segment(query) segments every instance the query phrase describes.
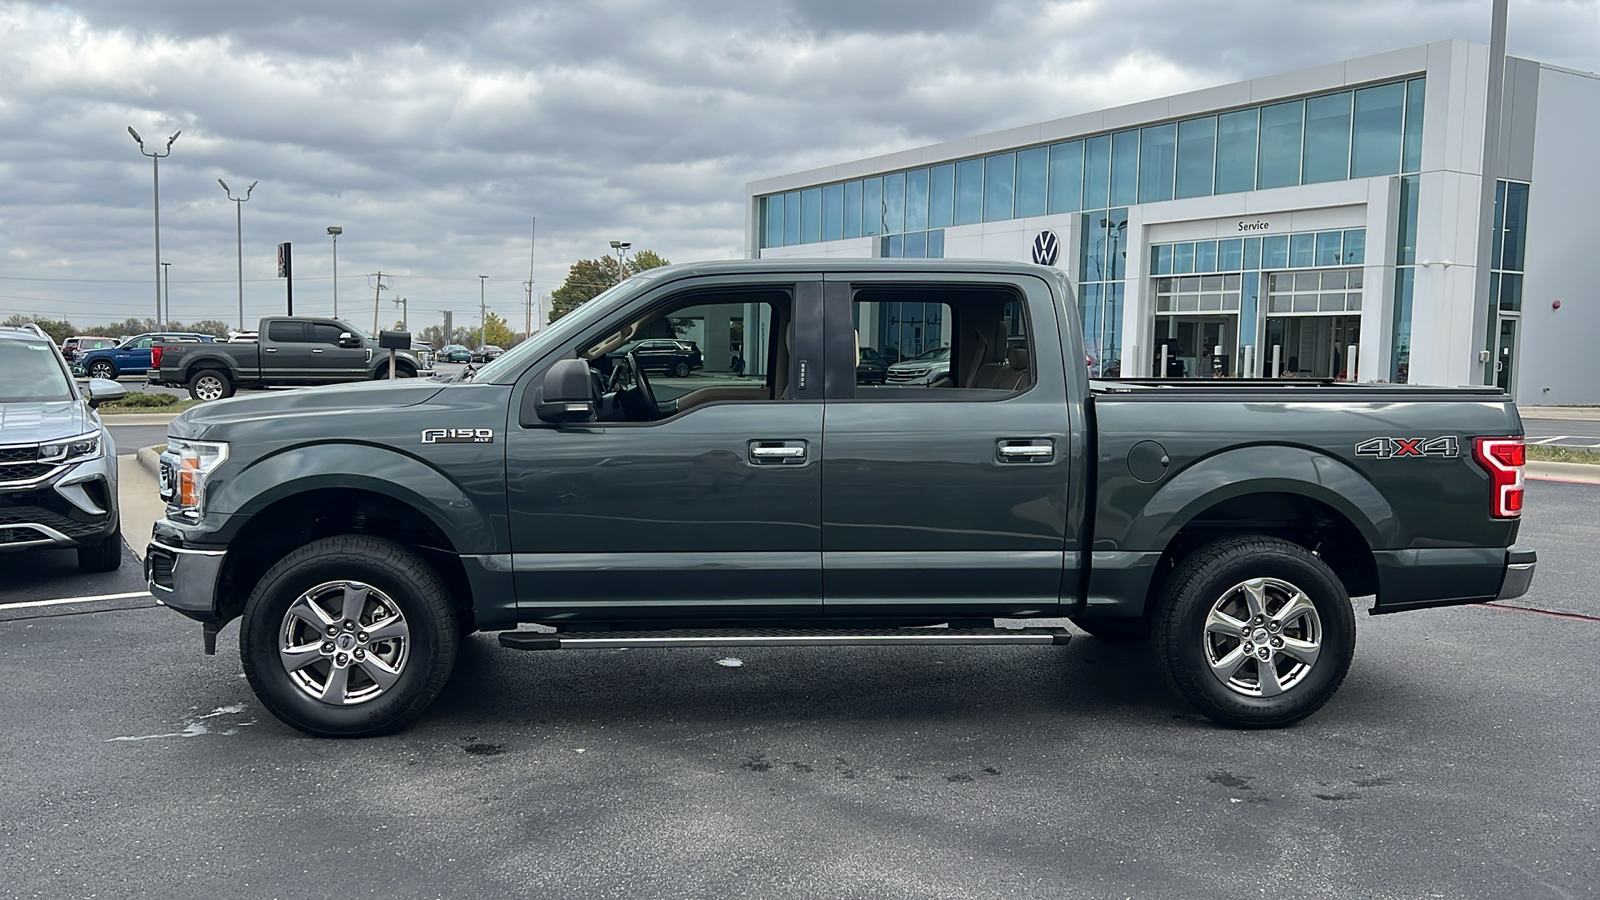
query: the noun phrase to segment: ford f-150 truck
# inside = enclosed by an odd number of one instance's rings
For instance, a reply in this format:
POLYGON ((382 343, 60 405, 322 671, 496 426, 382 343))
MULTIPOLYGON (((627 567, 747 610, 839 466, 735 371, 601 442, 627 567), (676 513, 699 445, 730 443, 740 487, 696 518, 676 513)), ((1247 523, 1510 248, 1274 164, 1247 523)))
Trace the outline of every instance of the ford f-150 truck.
POLYGON ((263 705, 288 724, 315 735, 358 736, 394 729, 423 712, 450 674, 463 634, 491 629, 512 649, 848 644, 1059 644, 1070 632, 1013 621, 1065 617, 1104 640, 1150 640, 1169 683, 1209 718, 1238 727, 1278 727, 1309 716, 1333 695, 1351 664, 1356 636, 1352 597, 1372 596, 1374 614, 1516 597, 1529 588, 1536 555, 1515 545, 1523 494, 1522 426, 1511 399, 1497 389, 1239 380, 1090 382, 1072 286, 1057 269, 984 260, 824 260, 716 262, 656 268, 627 279, 463 380, 351 385, 199 405, 173 420, 160 471, 167 507, 147 551, 146 578, 157 599, 201 623, 207 653, 224 623, 239 618, 242 667, 263 705), (858 348, 914 317, 951 349, 947 376, 918 386, 858 384, 858 348), (648 367, 613 350, 688 322, 712 363, 738 340, 743 366, 653 382, 648 367))
MULTIPOLYGON (((200 344, 157 342, 147 376, 148 383, 188 386, 192 398, 208 401, 229 398, 238 387, 258 387, 314 385, 387 378, 389 374, 389 351, 379 349, 379 341, 342 320, 304 317, 271 317, 261 319, 256 342, 224 342, 200 344)), ((398 351, 394 372, 400 377, 414 377, 425 368, 412 351, 398 351)))

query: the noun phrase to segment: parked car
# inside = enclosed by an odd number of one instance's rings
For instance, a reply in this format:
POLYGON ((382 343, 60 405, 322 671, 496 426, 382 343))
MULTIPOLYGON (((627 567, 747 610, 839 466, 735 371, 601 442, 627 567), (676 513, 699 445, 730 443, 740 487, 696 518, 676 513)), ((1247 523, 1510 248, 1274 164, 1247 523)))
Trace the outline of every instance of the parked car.
POLYGON ((113 348, 120 342, 116 338, 100 336, 70 336, 62 343, 62 351, 65 358, 69 363, 74 361, 81 355, 91 350, 113 348))
POLYGON ((115 444, 94 408, 125 396, 125 389, 111 381, 93 378, 81 392, 69 372, 68 363, 51 340, 30 329, 0 327, 0 473, 0 553, 41 548, 75 548, 81 572, 106 572, 118 568, 122 557, 115 444))
POLYGON ((948 375, 950 367, 951 351, 949 347, 938 347, 906 360, 888 365, 886 375, 886 383, 905 385, 929 385, 948 375))
POLYGON ((437 355, 437 362, 456 363, 467 363, 472 361, 472 351, 463 345, 455 344, 450 344, 441 348, 437 355))
POLYGON ((258 342, 258 332, 252 330, 248 331, 241 331, 230 333, 227 342, 232 343, 243 343, 258 342))
MULTIPOLYGON (((1074 289, 1060 269, 995 260, 831 259, 737 260, 657 268, 585 304, 542 338, 511 351, 464 383, 421 381, 266 394, 191 408, 171 421, 162 467, 166 508, 146 552, 146 583, 165 608, 199 621, 206 653, 235 618, 242 669, 264 709, 309 734, 352 737, 393 731, 423 712, 448 682, 466 633, 494 630, 504 648, 543 652, 630 647, 1057 645, 1078 639, 1052 619, 1067 617, 1098 639, 1150 641, 1150 663, 1202 714, 1232 727, 1283 727, 1311 715, 1332 698, 1350 669, 1358 632, 1353 596, 1378 615, 1522 597, 1534 578, 1536 552, 1516 544, 1524 495, 1524 433, 1512 397, 1499 388, 1224 379, 1089 381, 1074 289), (643 334, 695 309, 730 318, 754 301, 768 307, 743 338, 769 364, 764 382, 702 381, 656 393, 642 365, 628 382, 600 377, 615 334, 643 334), (882 388, 835 377, 857 362, 851 328, 877 311, 862 307, 921 295, 946 304, 954 357, 951 388, 882 388), (1006 321, 1021 339, 1001 356, 988 341, 1006 321)), ((1447 654, 1414 641, 1419 665, 1505 655, 1502 644, 1459 636, 1447 654)), ((1033 677, 1051 681, 1076 658, 1041 654, 1033 677)), ((167 659, 152 641, 98 651, 167 659)), ((170 678, 153 686, 180 708, 188 683, 170 678)), ((494 680, 505 668, 478 666, 473 674, 494 680)))
POLYGON ((675 339, 649 338, 623 344, 607 356, 614 361, 635 352, 641 368, 648 372, 655 371, 686 378, 693 370, 704 368, 702 352, 694 342, 675 339))
POLYGON ((470 361, 476 363, 482 363, 491 361, 501 355, 505 350, 495 345, 484 345, 471 352, 470 361))
MULTIPOLYGON (((207 401, 230 398, 237 387, 320 385, 390 377, 390 351, 379 348, 379 342, 343 320, 313 317, 268 317, 260 320, 259 341, 206 343, 158 341, 154 349, 155 360, 147 375, 148 383, 188 387, 192 398, 207 401)), ((409 349, 396 352, 393 374, 402 378, 415 378, 424 367, 409 349)))
POLYGON ((152 346, 158 340, 172 342, 213 342, 214 338, 210 334, 163 332, 145 334, 129 337, 113 348, 92 350, 80 355, 76 362, 87 370, 89 377, 113 380, 124 375, 144 375, 152 366, 152 346))
POLYGON ((875 348, 869 347, 859 347, 858 362, 856 369, 856 380, 858 384, 885 384, 889 364, 875 348))
POLYGON ((413 339, 411 349, 425 369, 433 369, 437 355, 430 342, 426 341, 413 339))

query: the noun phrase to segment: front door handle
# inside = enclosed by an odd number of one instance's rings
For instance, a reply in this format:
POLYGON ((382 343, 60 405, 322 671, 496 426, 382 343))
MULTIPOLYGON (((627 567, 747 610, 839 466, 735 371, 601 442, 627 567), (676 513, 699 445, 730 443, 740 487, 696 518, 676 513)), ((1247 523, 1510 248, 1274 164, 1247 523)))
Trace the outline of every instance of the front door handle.
POLYGON ((276 353, 278 348, 271 347, 263 348, 263 352, 268 353, 276 353))
POLYGON ((788 465, 803 464, 807 456, 807 446, 804 440, 751 440, 748 445, 748 459, 755 465, 788 465))
POLYGON ((1050 438, 1029 438, 1025 439, 1002 439, 997 442, 997 457, 1001 463, 1048 463, 1054 461, 1054 440, 1050 438))
POLYGON ((321 348, 313 348, 311 352, 319 354, 325 351, 321 348))

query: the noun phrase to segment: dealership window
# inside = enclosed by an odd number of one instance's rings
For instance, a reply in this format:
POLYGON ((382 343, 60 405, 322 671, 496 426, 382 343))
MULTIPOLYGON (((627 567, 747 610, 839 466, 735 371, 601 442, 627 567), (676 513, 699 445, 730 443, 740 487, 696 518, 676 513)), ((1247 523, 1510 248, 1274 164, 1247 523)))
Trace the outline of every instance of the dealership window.
POLYGON ((955 166, 950 164, 931 167, 929 171, 928 226, 934 228, 949 226, 953 224, 954 201, 954 182, 955 166))
POLYGON ((1259 160, 1256 187, 1262 189, 1290 186, 1300 184, 1302 140, 1304 126, 1304 101, 1294 101, 1261 108, 1259 160))
POLYGON ((1396 83, 1354 91, 1354 117, 1350 177, 1358 178, 1394 174, 1400 166, 1405 104, 1405 85, 1396 83))
POLYGON ((1081 209, 1083 185, 1084 149, 1082 140, 1052 145, 1049 149, 1048 198, 1048 213, 1072 212, 1081 209))
POLYGON ((904 230, 908 232, 925 230, 928 226, 929 192, 928 169, 918 169, 906 173, 904 230))
POLYGON ((1344 180, 1349 177, 1351 145, 1352 95, 1349 91, 1307 99, 1305 107, 1305 130, 1302 166, 1302 183, 1308 184, 1344 180))
POLYGON ((1213 191, 1217 136, 1217 117, 1213 116, 1179 122, 1177 128, 1175 197, 1184 198, 1212 195, 1213 191))
POLYGON ((984 221, 999 221, 1011 219, 1013 215, 1016 166, 1016 153, 1002 153, 987 157, 984 162, 984 186, 983 215, 984 221))
POLYGON ((881 233, 890 234, 904 231, 905 205, 905 173, 893 173, 883 176, 882 225, 881 233))
POLYGON ((1019 218, 1023 217, 1044 215, 1047 208, 1048 148, 1040 146, 1017 152, 1015 215, 1019 218))
POLYGON ((1173 199, 1176 158, 1177 127, 1176 122, 1142 128, 1139 155, 1139 178, 1138 199, 1141 203, 1173 199))

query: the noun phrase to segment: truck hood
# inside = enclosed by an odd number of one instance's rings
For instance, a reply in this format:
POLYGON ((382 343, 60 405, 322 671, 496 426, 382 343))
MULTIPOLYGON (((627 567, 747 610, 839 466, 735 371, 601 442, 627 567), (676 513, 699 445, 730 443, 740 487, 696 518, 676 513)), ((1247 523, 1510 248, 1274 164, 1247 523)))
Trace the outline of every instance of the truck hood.
POLYGON ((72 437, 97 430, 98 426, 83 403, 75 401, 52 401, 48 402, 10 402, 0 405, 0 444, 27 444, 72 437))
POLYGON ((284 390, 266 391, 198 405, 182 413, 169 424, 169 434, 177 437, 202 438, 214 428, 242 422, 260 422, 264 420, 348 414, 379 409, 390 409, 418 405, 437 395, 445 386, 434 381, 414 379, 396 379, 284 390))

